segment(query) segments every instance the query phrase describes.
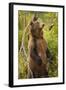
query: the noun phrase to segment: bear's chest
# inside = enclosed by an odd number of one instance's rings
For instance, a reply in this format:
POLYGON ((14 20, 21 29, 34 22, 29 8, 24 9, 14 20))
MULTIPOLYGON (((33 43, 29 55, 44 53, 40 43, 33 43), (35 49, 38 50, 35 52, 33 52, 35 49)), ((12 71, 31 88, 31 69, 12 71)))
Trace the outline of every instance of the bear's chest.
POLYGON ((43 56, 45 54, 43 53, 47 53, 46 52, 47 45, 45 40, 44 39, 40 39, 36 41, 36 45, 37 51, 39 55, 39 56, 43 56))
POLYGON ((39 56, 40 56, 43 63, 46 63, 46 53, 47 45, 46 40, 41 38, 42 39, 36 39, 35 41, 32 39, 28 40, 30 41, 28 47, 29 45, 29 51, 30 53, 32 48, 36 48, 36 50, 39 56))
POLYGON ((44 39, 40 39, 36 41, 36 48, 39 56, 40 56, 43 63, 44 64, 46 64, 46 60, 47 62, 46 58, 46 54, 47 44, 45 40, 44 39))

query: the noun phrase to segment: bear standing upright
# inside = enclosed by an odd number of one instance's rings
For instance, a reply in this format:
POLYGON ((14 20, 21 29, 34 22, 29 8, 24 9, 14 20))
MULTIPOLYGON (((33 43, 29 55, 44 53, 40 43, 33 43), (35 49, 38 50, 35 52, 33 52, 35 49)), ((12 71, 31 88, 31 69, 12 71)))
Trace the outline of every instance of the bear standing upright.
POLYGON ((29 52, 29 65, 28 74, 28 78, 35 78, 48 77, 48 67, 47 66, 48 62, 47 58, 48 54, 47 55, 48 48, 47 43, 43 36, 43 31, 42 30, 44 26, 44 24, 42 24, 39 22, 37 17, 35 16, 31 22, 30 23, 29 38, 28 46, 29 52))

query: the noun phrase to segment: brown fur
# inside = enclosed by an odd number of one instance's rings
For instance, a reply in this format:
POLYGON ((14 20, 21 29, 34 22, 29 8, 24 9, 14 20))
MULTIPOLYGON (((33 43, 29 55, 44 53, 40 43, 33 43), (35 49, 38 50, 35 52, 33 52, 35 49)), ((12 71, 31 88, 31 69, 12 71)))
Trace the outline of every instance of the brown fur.
POLYGON ((28 77, 32 77, 30 75, 32 71, 33 77, 35 77, 35 78, 39 78, 39 77, 47 77, 48 76, 48 70, 47 70, 47 56, 46 57, 47 43, 46 43, 46 40, 43 38, 43 31, 42 30, 43 29, 43 25, 42 28, 39 26, 40 25, 40 23, 37 24, 37 21, 36 22, 33 22, 33 24, 34 26, 32 27, 32 24, 30 29, 30 35, 29 35, 29 43, 28 43, 29 54, 30 54, 32 48, 34 48, 34 44, 35 44, 34 39, 36 40, 36 46, 37 47, 36 50, 37 50, 38 54, 40 57, 42 61, 41 65, 38 65, 35 61, 35 60, 33 60, 33 58, 29 55, 29 68, 30 68, 31 72, 29 71, 30 72, 28 77), (35 31, 31 31, 32 28, 35 27, 35 29, 34 29, 35 31), (38 29, 41 28, 41 30, 38 29), (37 24, 37 25, 36 24, 37 24), (37 27, 36 26, 37 26, 37 27))

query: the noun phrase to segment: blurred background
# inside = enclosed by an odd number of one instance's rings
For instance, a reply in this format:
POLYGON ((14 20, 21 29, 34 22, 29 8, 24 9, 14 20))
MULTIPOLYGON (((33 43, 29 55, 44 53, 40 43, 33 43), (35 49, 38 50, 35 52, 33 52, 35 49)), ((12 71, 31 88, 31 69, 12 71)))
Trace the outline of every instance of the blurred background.
MULTIPOLYGON (((57 77, 58 75, 58 13, 56 12, 41 12, 27 11, 23 11, 19 10, 18 13, 18 78, 21 79, 26 79, 27 77, 27 69, 28 71, 27 67, 27 63, 25 62, 27 62, 27 58, 25 56, 23 50, 21 53, 20 50, 22 44, 22 40, 24 32, 25 29, 31 20, 33 15, 35 15, 36 14, 40 20, 41 21, 45 24, 45 26, 43 30, 44 35, 43 33, 45 39, 46 39, 48 46, 49 49, 53 55, 53 58, 52 63, 49 64, 49 68, 48 73, 49 73, 49 77, 57 77)), ((27 28, 24 38, 24 45, 25 51, 28 57, 29 54, 28 49, 28 40, 29 28, 27 28)))

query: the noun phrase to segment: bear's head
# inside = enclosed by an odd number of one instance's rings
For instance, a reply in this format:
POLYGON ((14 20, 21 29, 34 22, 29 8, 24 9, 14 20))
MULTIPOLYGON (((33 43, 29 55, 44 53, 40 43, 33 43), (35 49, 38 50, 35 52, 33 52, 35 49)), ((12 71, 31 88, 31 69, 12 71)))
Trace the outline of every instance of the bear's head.
POLYGON ((41 24, 41 23, 38 18, 39 17, 34 16, 32 21, 30 23, 30 32, 32 36, 32 37, 37 38, 42 38, 43 36, 43 31, 42 30, 44 26, 44 24, 41 24))

